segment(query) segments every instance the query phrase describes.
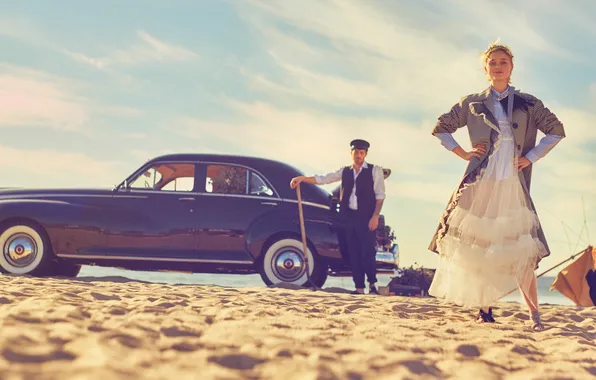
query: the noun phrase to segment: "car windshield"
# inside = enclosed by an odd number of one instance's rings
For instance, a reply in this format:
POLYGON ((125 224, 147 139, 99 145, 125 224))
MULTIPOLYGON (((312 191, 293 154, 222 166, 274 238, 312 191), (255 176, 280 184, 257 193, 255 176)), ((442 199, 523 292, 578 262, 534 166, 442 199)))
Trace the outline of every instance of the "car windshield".
POLYGON ((156 190, 165 191, 184 191, 188 192, 193 190, 195 181, 195 165, 183 163, 161 163, 152 166, 147 169, 131 182, 128 187, 132 189, 156 190))

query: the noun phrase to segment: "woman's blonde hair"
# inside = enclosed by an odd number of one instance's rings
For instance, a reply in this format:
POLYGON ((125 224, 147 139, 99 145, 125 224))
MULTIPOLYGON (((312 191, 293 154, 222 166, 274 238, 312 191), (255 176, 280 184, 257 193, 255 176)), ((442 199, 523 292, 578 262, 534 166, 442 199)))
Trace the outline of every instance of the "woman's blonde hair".
MULTIPOLYGON (((486 65, 490 55, 491 54, 496 51, 502 51, 510 57, 512 64, 514 56, 509 46, 505 44, 500 43, 500 39, 498 39, 494 42, 490 43, 487 49, 483 52, 482 52, 480 57, 482 61, 483 66, 486 65)), ((490 79, 487 73, 487 79, 491 80, 490 79)), ((512 81, 510 77, 509 82, 512 81)))

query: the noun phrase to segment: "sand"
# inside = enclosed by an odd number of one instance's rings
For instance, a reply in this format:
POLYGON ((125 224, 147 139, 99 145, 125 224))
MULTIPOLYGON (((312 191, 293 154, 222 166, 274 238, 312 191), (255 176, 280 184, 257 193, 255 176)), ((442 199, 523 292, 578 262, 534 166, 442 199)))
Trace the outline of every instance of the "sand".
POLYGON ((231 288, 209 286, 151 284, 119 278, 82 278, 73 280, 8 276, 0 276, 0 379, 390 379, 456 378, 461 379, 517 379, 594 378, 596 374, 596 308, 545 305, 542 309, 546 331, 531 332, 527 313, 520 303, 499 303, 494 309, 498 324, 475 325, 473 311, 442 303, 436 299, 344 294, 335 289, 317 291, 289 288, 231 288))

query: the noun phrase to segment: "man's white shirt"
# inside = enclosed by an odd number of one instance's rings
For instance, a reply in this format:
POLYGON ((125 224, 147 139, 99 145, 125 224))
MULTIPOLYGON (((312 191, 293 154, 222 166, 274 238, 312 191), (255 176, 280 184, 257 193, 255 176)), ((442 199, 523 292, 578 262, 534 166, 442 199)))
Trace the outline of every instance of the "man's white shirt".
MULTIPOLYGON (((377 200, 385 198, 385 189, 383 168, 373 164, 372 172, 374 193, 377 200)), ((318 184, 328 184, 340 181, 342 180, 342 175, 344 168, 342 168, 337 171, 322 175, 315 175, 314 177, 318 184)), ((369 168, 368 162, 364 162, 359 172, 358 172, 352 167, 352 172, 354 176, 354 186, 350 195, 349 202, 349 208, 353 210, 358 210, 358 205, 356 193, 356 180, 364 168, 369 168)))

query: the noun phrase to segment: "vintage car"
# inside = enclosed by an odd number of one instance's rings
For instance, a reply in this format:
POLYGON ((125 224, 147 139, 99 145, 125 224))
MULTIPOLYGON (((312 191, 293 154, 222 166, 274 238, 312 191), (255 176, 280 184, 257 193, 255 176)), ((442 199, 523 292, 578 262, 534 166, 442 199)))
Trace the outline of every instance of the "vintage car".
MULTIPOLYGON (((267 285, 284 282, 302 285, 307 283, 301 238, 297 194, 289 185, 291 178, 302 174, 299 170, 284 163, 260 158, 228 155, 200 154, 174 154, 157 157, 148 161, 112 189, 0 189, 0 269, 3 273, 76 277, 82 264, 154 271, 178 271, 196 273, 259 273, 267 285)), ((319 287, 324 284, 328 275, 339 276, 350 274, 346 251, 334 220, 338 210, 336 198, 319 186, 302 184, 301 191, 308 251, 308 264, 311 280, 319 287)), ((392 272, 397 266, 396 244, 392 250, 384 242, 378 249, 378 270, 392 272)))

